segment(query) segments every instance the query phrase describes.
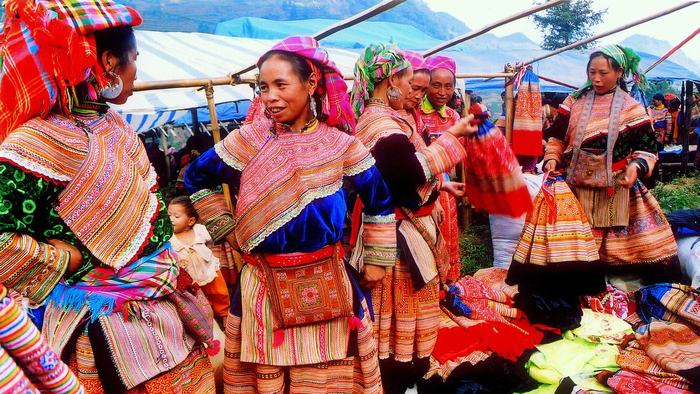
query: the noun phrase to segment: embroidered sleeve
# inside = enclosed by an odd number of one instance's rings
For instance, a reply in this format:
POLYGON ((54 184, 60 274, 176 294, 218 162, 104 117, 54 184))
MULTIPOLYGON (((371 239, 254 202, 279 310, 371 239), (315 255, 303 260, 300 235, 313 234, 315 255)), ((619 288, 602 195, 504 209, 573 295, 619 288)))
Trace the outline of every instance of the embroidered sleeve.
POLYGON ((74 393, 83 392, 82 387, 76 377, 49 345, 38 329, 32 324, 27 315, 16 301, 11 298, 6 288, 0 284, 0 343, 4 344, 0 350, 0 356, 4 354, 5 357, 0 357, 3 371, 3 377, 10 377, 4 380, 4 388, 11 390, 15 387, 21 392, 30 391, 21 389, 22 383, 14 386, 17 381, 29 378, 40 392, 47 393, 74 393), (12 359, 19 361, 19 366, 12 362, 12 359), (11 357, 8 361, 7 354, 11 357), (29 375, 23 378, 25 374, 29 375))
POLYGON ((191 199, 196 210, 200 217, 200 221, 204 224, 206 230, 211 236, 212 241, 216 244, 223 242, 230 234, 232 234, 236 224, 233 214, 229 209, 222 192, 220 188, 214 189, 203 189, 191 195, 191 199))
POLYGON ((189 165, 184 174, 184 183, 186 191, 191 194, 203 189, 213 189, 224 183, 230 186, 232 194, 236 194, 240 185, 241 169, 234 168, 221 158, 214 147, 205 152, 189 165))
POLYGON ((365 264, 385 266, 394 266, 396 258, 396 227, 394 215, 394 206, 387 186, 377 168, 373 166, 359 174, 349 177, 357 190, 364 207, 362 218, 364 229, 362 237, 365 250, 365 264))
POLYGON ((460 141, 450 133, 446 132, 427 147, 416 153, 417 157, 425 171, 431 175, 427 180, 432 180, 435 174, 439 174, 444 172, 448 172, 457 164, 465 158, 466 153, 460 141))
POLYGON ((58 193, 58 188, 49 182, 25 172, 9 164, 0 164, 0 282, 18 291, 36 303, 42 302, 65 273, 70 257, 68 252, 60 251, 49 244, 36 241, 54 238, 58 238, 75 245, 76 239, 66 239, 67 229, 48 202, 52 198, 58 193))

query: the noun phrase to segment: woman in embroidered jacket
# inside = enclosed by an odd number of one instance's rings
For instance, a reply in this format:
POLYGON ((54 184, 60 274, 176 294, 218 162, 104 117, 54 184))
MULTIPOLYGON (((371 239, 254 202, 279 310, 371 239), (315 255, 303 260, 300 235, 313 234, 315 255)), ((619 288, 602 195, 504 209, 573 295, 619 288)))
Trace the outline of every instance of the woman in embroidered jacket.
POLYGON ((366 260, 360 281, 368 285, 381 280, 386 266, 393 264, 396 253, 395 220, 389 192, 368 151, 359 140, 346 133, 354 130, 354 119, 342 75, 316 40, 310 37, 290 37, 277 44, 258 60, 260 97, 258 110, 248 122, 198 158, 185 173, 185 184, 198 209, 206 207, 217 194, 209 191, 222 182, 228 184, 236 197, 234 217, 207 220, 218 228, 210 231, 215 241, 228 233, 227 239, 242 250, 246 264, 242 269, 238 286, 233 296, 226 329, 226 357, 224 365, 224 383, 226 393, 332 392, 353 393, 377 393, 382 390, 370 315, 355 274, 346 269, 342 257, 343 222, 347 211, 343 180, 353 183, 365 205, 364 217, 366 260))
POLYGON ((201 342, 211 342, 211 328, 194 297, 175 290, 177 270, 168 242, 173 230, 156 183, 156 175, 137 136, 107 102, 124 103, 131 94, 136 72, 137 50, 132 26, 142 23, 137 11, 108 1, 7 1, 3 34, 3 71, 0 83, 0 131, 10 131, 0 146, 0 283, 16 290, 33 305, 45 304, 42 333, 55 352, 69 364, 88 393, 113 392, 174 392, 207 393, 215 391, 211 367, 201 342))
MULTIPOLYGON (((425 59, 425 65, 431 75, 430 83, 420 107, 420 118, 425 128, 424 137, 428 144, 435 138, 459 121, 461 115, 447 105, 455 91, 456 62, 451 58, 439 55, 434 55, 425 59)), ((454 194, 447 191, 440 192, 439 202, 444 210, 444 218, 439 227, 445 241, 450 265, 449 277, 455 281, 459 275, 461 262, 460 257, 457 201, 454 194)), ((442 175, 449 181, 450 173, 442 175)), ((463 186, 457 183, 451 183, 455 186, 463 186)))
MULTIPOLYGON (((440 186, 439 175, 449 170, 465 157, 464 149, 457 138, 476 131, 476 127, 468 125, 471 117, 458 122, 427 147, 411 121, 406 121, 399 112, 404 109, 404 101, 412 90, 410 84, 413 74, 411 66, 402 53, 394 46, 380 44, 367 47, 355 65, 355 80, 352 92, 353 106, 358 117, 357 136, 370 150, 390 190, 397 216, 397 242, 399 256, 386 271, 386 276, 372 291, 373 310, 375 314, 374 334, 377 339, 382 377, 386 393, 400 393, 427 372, 430 355, 434 346, 439 326, 439 282, 444 279, 446 267, 441 262, 443 245, 439 241, 436 223, 431 216, 440 186)), ((354 250, 353 260, 362 260, 362 244, 354 250)))
POLYGON ((600 258, 609 274, 617 271, 648 272, 653 280, 660 280, 676 254, 676 245, 670 228, 656 200, 641 182, 641 178, 650 177, 657 160, 655 138, 650 119, 642 106, 627 93, 624 78, 632 74, 637 82, 643 82, 643 77, 637 71, 639 57, 631 49, 614 45, 604 47, 592 53, 588 65, 588 81, 585 86, 568 97, 561 105, 553 126, 545 134, 548 139, 544 161, 545 170, 565 169, 566 179, 585 211, 598 245, 600 258))

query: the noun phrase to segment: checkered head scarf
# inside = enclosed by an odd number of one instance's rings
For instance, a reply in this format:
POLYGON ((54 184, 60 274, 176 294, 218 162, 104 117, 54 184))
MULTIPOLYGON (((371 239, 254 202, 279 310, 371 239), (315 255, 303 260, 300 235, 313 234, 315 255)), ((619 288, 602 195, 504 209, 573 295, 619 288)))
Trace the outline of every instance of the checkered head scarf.
POLYGON ((36 116, 46 117, 58 102, 61 112, 69 115, 72 105, 70 89, 89 79, 94 80, 97 90, 107 85, 103 69, 99 62, 93 32, 111 27, 126 25, 136 26, 142 23, 141 16, 134 9, 115 3, 111 0, 6 0, 5 5, 6 17, 0 37, 1 70, 0 75, 0 141, 19 125, 36 116))

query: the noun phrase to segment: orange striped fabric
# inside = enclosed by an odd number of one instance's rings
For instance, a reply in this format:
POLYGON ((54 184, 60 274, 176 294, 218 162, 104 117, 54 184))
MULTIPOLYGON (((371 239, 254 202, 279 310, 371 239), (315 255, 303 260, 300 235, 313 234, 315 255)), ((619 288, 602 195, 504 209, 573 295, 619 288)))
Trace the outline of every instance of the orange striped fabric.
POLYGON ((80 240, 101 263, 119 269, 134 259, 143 246, 147 243, 152 231, 152 221, 158 210, 158 198, 152 191, 157 187, 156 175, 136 134, 131 131, 127 123, 114 111, 109 111, 105 116, 84 120, 91 132, 85 131, 73 121, 61 115, 53 114, 46 119, 34 118, 23 125, 11 134, 0 148, 0 160, 8 161, 27 171, 66 186, 59 196, 56 211, 80 240))
POLYGON ((571 262, 593 262, 599 259, 598 250, 589 224, 580 204, 571 190, 563 180, 556 180, 549 186, 543 186, 543 190, 536 196, 533 209, 529 214, 514 253, 513 260, 520 263, 542 265, 571 262), (551 187, 551 191, 546 190, 551 187))

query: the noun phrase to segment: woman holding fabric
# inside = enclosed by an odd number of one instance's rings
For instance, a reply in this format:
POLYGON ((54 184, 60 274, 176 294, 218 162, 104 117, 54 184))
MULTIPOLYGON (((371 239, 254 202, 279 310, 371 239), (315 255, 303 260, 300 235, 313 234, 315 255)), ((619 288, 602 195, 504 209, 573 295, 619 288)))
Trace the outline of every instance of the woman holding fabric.
MULTIPOLYGON (((424 138, 428 144, 458 122, 461 116, 447 105, 455 92, 456 76, 456 62, 451 58, 439 55, 434 55, 425 59, 425 66, 430 72, 431 78, 427 92, 421 104, 420 111, 421 122, 425 125, 424 138)), ((440 194, 439 202, 445 212, 443 220, 440 224, 440 231, 444 238, 451 269, 450 279, 455 280, 459 277, 461 263, 459 245, 459 235, 457 201, 455 196, 459 197, 463 195, 463 184, 449 181, 449 174, 444 174, 445 184, 450 186, 440 194)))
POLYGON ((657 160, 655 138, 651 120, 643 107, 627 93, 624 78, 632 75, 636 82, 643 82, 645 78, 638 72, 639 56, 631 49, 612 44, 591 53, 587 67, 588 81, 585 86, 572 94, 562 103, 554 125, 545 132, 548 137, 543 167, 548 171, 560 169, 566 171, 566 180, 577 197, 593 230, 601 261, 606 265, 608 274, 619 272, 641 273, 654 281, 663 280, 676 254, 676 245, 670 227, 654 197, 641 183, 641 179, 651 175, 657 160))
POLYGON ((88 393, 115 392, 166 392, 209 393, 214 391, 213 373, 202 343, 212 345, 210 325, 197 299, 176 289, 177 266, 168 242, 173 230, 156 182, 156 175, 137 136, 107 103, 123 104, 131 94, 136 72, 137 49, 132 27, 142 22, 137 11, 108 0, 96 1, 7 1, 3 34, 3 71, 0 83, 0 131, 10 131, 0 146, 0 203, 2 207, 0 226, 0 282, 20 292, 33 305, 45 304, 43 334, 56 353, 69 364, 88 393))
POLYGON ((433 349, 439 327, 439 283, 445 276, 443 258, 444 246, 440 244, 436 224, 431 215, 441 184, 439 175, 449 170, 464 158, 464 150, 457 138, 475 132, 477 127, 469 125, 469 118, 458 122, 427 147, 412 122, 405 120, 400 113, 404 108, 404 101, 412 91, 410 83, 413 73, 410 64, 396 46, 379 44, 367 47, 355 65, 355 79, 352 91, 353 108, 358 116, 357 137, 369 148, 377 163, 377 167, 390 189, 397 216, 397 243, 400 254, 386 271, 386 277, 372 290, 372 299, 375 316, 374 331, 377 341, 383 382, 386 393, 402 393, 428 371, 430 353, 433 349))
POLYGON ((219 217, 217 229, 209 230, 214 240, 226 236, 242 250, 246 263, 240 273, 238 286, 231 300, 231 313, 227 319, 224 381, 226 393, 301 393, 380 393, 381 383, 370 314, 358 281, 344 264, 341 241, 346 210, 344 180, 354 184, 364 205, 364 227, 365 263, 360 281, 369 288, 383 279, 386 267, 394 263, 396 242, 394 212, 388 190, 368 150, 351 133, 354 128, 354 118, 341 73, 315 39, 308 37, 288 37, 258 59, 261 112, 193 162, 185 175, 185 184, 198 210, 212 204, 211 199, 221 196, 209 191, 223 182, 228 184, 236 197, 234 214, 219 217))

